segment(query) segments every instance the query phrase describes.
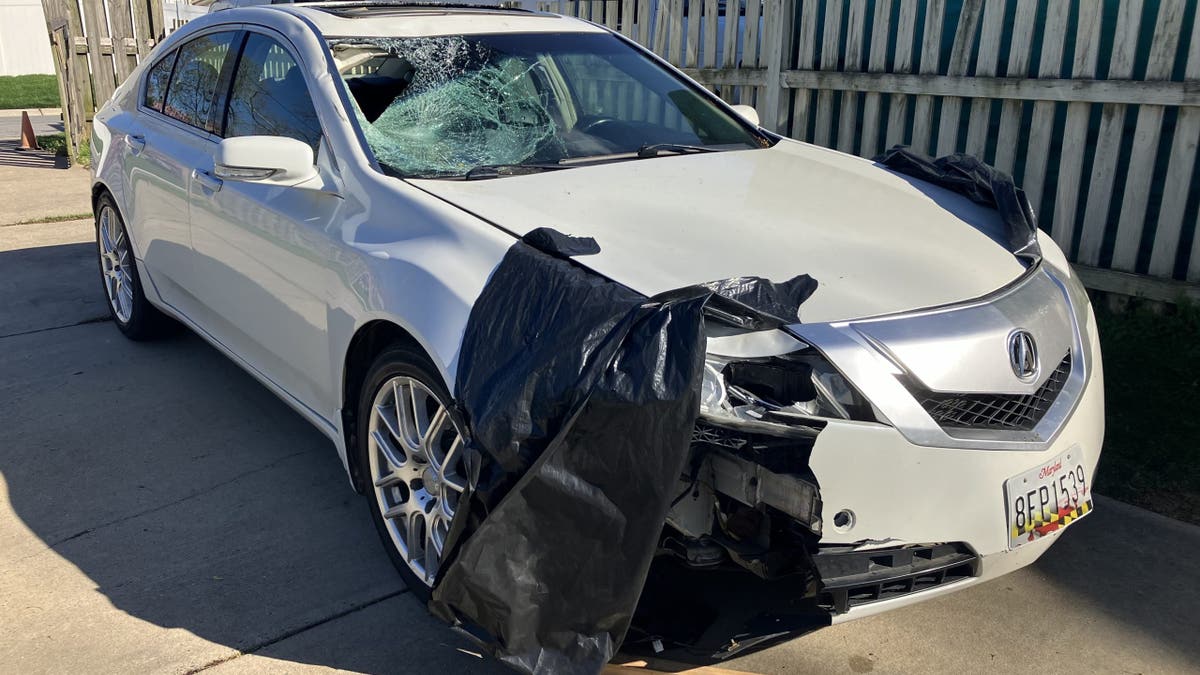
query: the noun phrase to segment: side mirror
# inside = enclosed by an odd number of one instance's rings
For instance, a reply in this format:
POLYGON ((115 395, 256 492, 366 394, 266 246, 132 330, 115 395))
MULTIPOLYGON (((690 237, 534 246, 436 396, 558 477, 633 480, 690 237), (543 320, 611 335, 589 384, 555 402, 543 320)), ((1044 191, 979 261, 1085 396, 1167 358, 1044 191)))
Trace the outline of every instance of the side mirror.
POLYGON ((748 105, 741 104, 732 106, 733 111, 741 117, 756 127, 760 127, 760 119, 755 107, 748 105))
POLYGON ((223 139, 218 145, 214 159, 214 174, 220 179, 263 183, 284 186, 292 186, 317 177, 313 151, 309 145, 293 138, 278 136, 243 136, 223 139))

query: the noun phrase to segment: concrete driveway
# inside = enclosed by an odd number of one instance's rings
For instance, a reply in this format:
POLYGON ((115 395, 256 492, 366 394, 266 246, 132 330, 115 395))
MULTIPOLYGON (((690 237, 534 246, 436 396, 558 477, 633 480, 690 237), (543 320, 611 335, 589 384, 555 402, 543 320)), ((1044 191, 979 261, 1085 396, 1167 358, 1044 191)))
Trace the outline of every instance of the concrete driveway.
MULTIPOLYGON (((80 222, 0 227, 0 538, 0 672, 174 673, 295 672, 341 669, 359 672, 508 672, 471 654, 471 645, 432 619, 406 592, 376 539, 363 500, 351 492, 331 444, 233 364, 190 333, 149 344, 130 343, 106 320, 92 254, 92 224, 80 222)), ((929 671, 1186 672, 1200 665, 1200 529, 1103 499, 1095 513, 1066 532, 1061 542, 1031 568, 945 598, 812 634, 720 665, 724 668, 762 672, 908 672, 929 671)))

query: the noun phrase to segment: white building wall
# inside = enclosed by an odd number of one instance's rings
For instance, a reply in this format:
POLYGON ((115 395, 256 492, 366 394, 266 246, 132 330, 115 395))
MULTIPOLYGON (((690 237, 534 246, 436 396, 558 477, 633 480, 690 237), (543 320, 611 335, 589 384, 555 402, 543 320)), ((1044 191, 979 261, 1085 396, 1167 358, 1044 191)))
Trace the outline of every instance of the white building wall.
POLYGON ((54 67, 44 15, 40 0, 0 0, 0 76, 35 74, 55 74, 54 67))

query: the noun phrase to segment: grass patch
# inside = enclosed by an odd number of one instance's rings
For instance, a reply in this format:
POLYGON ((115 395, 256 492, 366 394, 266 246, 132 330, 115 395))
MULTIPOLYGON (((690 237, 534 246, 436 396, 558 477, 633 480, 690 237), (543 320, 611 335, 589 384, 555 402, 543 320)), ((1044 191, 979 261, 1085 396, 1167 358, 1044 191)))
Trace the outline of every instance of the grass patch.
POLYGON ((19 76, 0 76, 0 109, 47 108, 60 107, 60 101, 56 75, 21 75, 19 76))
MULTIPOLYGON (((39 147, 44 151, 53 152, 57 155, 65 156, 68 154, 68 150, 65 133, 60 132, 55 134, 40 135, 36 136, 39 147)), ((81 165, 85 167, 90 166, 90 149, 91 147, 90 142, 84 144, 80 149, 80 156, 75 160, 81 165)))
POLYGON ((66 215, 52 216, 20 221, 6 224, 0 224, 0 228, 21 225, 54 223, 78 220, 89 220, 93 218, 93 213, 88 213, 70 214, 66 215))
POLYGON ((1159 314, 1138 307, 1117 315, 1098 305, 1096 309, 1105 370, 1106 436, 1096 480, 1096 490, 1105 495, 1195 524, 1200 524, 1200 308, 1186 304, 1159 314))

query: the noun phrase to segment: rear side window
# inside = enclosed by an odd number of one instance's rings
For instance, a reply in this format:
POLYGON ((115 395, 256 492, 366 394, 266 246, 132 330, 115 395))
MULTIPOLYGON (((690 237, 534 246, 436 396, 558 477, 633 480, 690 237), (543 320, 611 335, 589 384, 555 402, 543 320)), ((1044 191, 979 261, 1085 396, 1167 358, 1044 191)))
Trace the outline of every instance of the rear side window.
POLYGON ((198 128, 215 132, 211 119, 212 105, 222 68, 228 56, 235 32, 223 32, 204 36, 191 41, 179 48, 177 60, 162 110, 164 114, 198 128))
POLYGON ((231 137, 254 135, 284 136, 300 140, 317 149, 321 136, 321 128, 302 72, 288 51, 275 40, 258 33, 251 33, 248 37, 235 73, 227 111, 224 136, 231 137))
POLYGON ((161 112, 168 84, 177 54, 176 50, 172 52, 160 60, 149 69, 146 80, 144 106, 161 112))

